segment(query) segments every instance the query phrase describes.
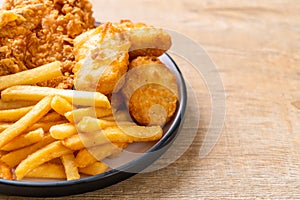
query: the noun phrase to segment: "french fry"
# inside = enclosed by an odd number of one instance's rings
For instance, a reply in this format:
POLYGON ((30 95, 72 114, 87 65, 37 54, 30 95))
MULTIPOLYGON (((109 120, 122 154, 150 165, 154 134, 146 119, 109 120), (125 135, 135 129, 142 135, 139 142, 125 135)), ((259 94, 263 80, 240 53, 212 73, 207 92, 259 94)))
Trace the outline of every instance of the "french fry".
POLYGON ((105 129, 100 132, 85 133, 80 135, 81 136, 80 138, 85 147, 89 147, 96 146, 107 143, 130 143, 134 142, 134 138, 127 135, 122 132, 119 128, 115 127, 112 127, 105 129))
MULTIPOLYGON (((80 135, 76 134, 62 140, 63 145, 64 145, 70 149, 75 150, 73 151, 82 149, 86 147, 96 146, 107 143, 111 142, 116 143, 125 143, 140 142, 155 141, 161 138, 162 134, 162 131, 161 133, 158 127, 153 130, 157 129, 158 130, 154 136, 152 133, 150 137, 133 137, 124 133, 120 128, 116 127, 109 127, 99 132, 84 133, 80 135)), ((60 138, 60 136, 57 136, 53 135, 53 137, 58 138, 60 138)), ((67 131, 65 131, 65 134, 67 134, 67 131)), ((62 138, 65 136, 61 136, 61 137, 62 138)), ((64 126, 66 125, 61 125, 64 126)))
POLYGON ((0 162, 0 178, 8 180, 13 180, 13 176, 12 169, 5 163, 1 161, 0 162))
POLYGON ((58 179, 64 179, 66 178, 66 174, 65 173, 64 168, 62 165, 50 163, 45 163, 33 169, 24 176, 27 178, 41 178, 58 179))
POLYGON ((128 121, 126 122, 132 121, 132 119, 130 115, 127 111, 121 110, 118 111, 114 113, 115 114, 107 117, 102 118, 103 120, 116 121, 120 122, 124 121, 128 121))
POLYGON ((119 152, 120 150, 119 146, 120 147, 122 148, 124 144, 123 143, 117 144, 119 143, 108 143, 106 144, 94 147, 87 149, 86 148, 79 151, 75 159, 76 166, 80 168, 83 168, 97 161, 100 161, 116 152, 119 152))
POLYGON ((135 131, 139 131, 142 129, 138 128, 139 126, 131 126, 123 125, 125 126, 116 127, 118 126, 113 127, 109 127, 101 131, 101 132, 109 141, 114 142, 124 143, 141 142, 146 142, 155 141, 159 140, 162 136, 162 130, 161 130, 157 127, 154 128, 150 127, 145 127, 145 131, 150 131, 147 129, 151 129, 151 133, 149 136, 145 135, 143 135, 141 131, 134 135, 138 136, 139 137, 135 137, 133 136, 128 134, 128 132, 132 130, 135 131), (122 130, 125 129, 126 129, 127 133, 126 133, 122 130), (152 132, 152 131, 156 133, 154 135, 152 132), (140 133, 142 134, 141 135, 137 135, 140 133), (137 130, 134 129, 137 128, 137 130))
POLYGON ((49 113, 39 120, 39 122, 54 122, 52 121, 56 122, 59 121, 64 120, 64 117, 63 117, 59 114, 55 112, 51 112, 49 113))
POLYGON ((97 162, 97 160, 87 149, 83 149, 79 151, 76 156, 75 161, 75 165, 80 168, 83 168, 95 162, 97 162))
MULTIPOLYGON (((54 121, 42 122, 38 122, 34 124, 29 128, 28 127, 27 131, 32 131, 36 129, 41 128, 45 131, 43 132, 48 132, 51 127, 55 125, 66 123, 68 122, 66 120, 62 120, 60 121, 54 121)), ((12 125, 12 123, 0 123, 0 133, 4 130, 8 128, 8 127, 12 125)))
POLYGON ((65 124, 60 124, 52 126, 49 131, 51 136, 56 139, 64 139, 76 134, 77 133, 77 129, 76 129, 75 125, 68 123, 63 123, 65 124))
POLYGON ((34 106, 31 106, 27 107, 13 109, 5 110, 0 110, 0 121, 3 122, 14 122, 18 120, 31 110, 33 107, 34 106))
MULTIPOLYGON (((52 126, 61 124, 66 123, 68 122, 66 120, 62 120, 60 121, 56 121, 42 122, 38 122, 33 125, 29 128, 26 130, 30 131, 40 128, 41 128, 45 131, 43 132, 48 132, 52 126)), ((0 124, 0 128, 1 130, 1 126, 0 124)))
POLYGON ((77 129, 82 132, 93 132, 105 129, 111 127, 124 126, 133 126, 137 125, 133 122, 127 121, 120 121, 120 122, 104 120, 103 119, 99 119, 87 116, 88 117, 83 117, 83 118, 76 126, 77 129))
POLYGON ((76 180, 80 178, 80 177, 77 166, 75 164, 75 158, 73 154, 74 153, 69 153, 71 154, 66 154, 61 156, 61 160, 63 164, 65 171, 65 175, 66 173, 67 180, 76 180))
POLYGON ((79 172, 83 174, 90 175, 95 175, 103 173, 107 171, 109 167, 105 163, 101 162, 95 162, 89 165, 84 168, 79 168, 79 172))
POLYGON ((107 109, 95 108, 96 116, 98 118, 106 117, 107 116, 111 116, 112 115, 112 111, 111 108, 107 109))
POLYGON ((76 123, 82 120, 84 116, 96 117, 100 118, 105 116, 109 116, 113 114, 112 113, 111 109, 107 109, 99 108, 87 107, 89 108, 84 108, 76 109, 66 113, 65 114, 64 116, 72 123, 76 123))
POLYGON ((5 102, 0 99, 0 110, 2 110, 15 109, 20 108, 32 106, 38 102, 30 101, 13 101, 5 102))
POLYGON ((28 146, 40 141, 41 141, 44 136, 44 132, 42 128, 40 128, 29 132, 25 134, 23 134, 15 138, 8 143, 0 149, 6 151, 10 151, 25 147, 26 146, 28 146))
POLYGON ((134 142, 141 142, 154 141, 158 140, 162 137, 163 131, 161 127, 159 126, 146 126, 128 125, 130 126, 124 125, 120 125, 119 128, 123 133, 131 137, 133 137, 134 142))
POLYGON ((0 76, 0 90, 2 90, 9 87, 17 85, 22 85, 33 84, 44 81, 60 76, 62 76, 61 67, 61 62, 57 61, 51 63, 43 65, 39 67, 24 71, 9 75, 4 76, 0 76))
POLYGON ((72 104, 65 99, 59 96, 54 96, 52 100, 51 105, 52 109, 55 111, 59 114, 63 116, 64 116, 65 113, 73 110, 73 108, 72 104))
POLYGON ((77 129, 82 132, 93 132, 105 129, 106 128, 113 126, 117 126, 116 122, 114 121, 110 121, 99 119, 93 117, 85 116, 87 117, 83 117, 81 121, 77 124, 76 125, 77 129))
POLYGON ((77 134, 63 140, 62 143, 67 147, 73 150, 78 150, 82 149, 86 147, 91 147, 113 142, 114 143, 131 143, 134 141, 133 138, 125 134, 119 129, 111 129, 111 131, 110 128, 108 130, 106 129, 99 132, 86 133, 82 134, 77 134))
POLYGON ((74 135, 61 141, 63 145, 70 149, 75 151, 78 150, 85 148, 85 147, 78 134, 74 135))
POLYGON ((38 101, 42 99, 46 96, 52 95, 56 95, 60 96, 64 98, 72 104, 76 105, 85 106, 99 107, 106 108, 110 108, 110 103, 105 95, 98 92, 90 92, 84 91, 68 90, 60 89, 45 87, 31 86, 27 86, 14 86, 6 89, 1 92, 1 99, 4 101, 38 101))
MULTIPOLYGON (((131 143, 137 141, 149 141, 144 138, 142 139, 133 137, 126 134, 119 128, 117 127, 110 127, 106 129, 105 129, 100 132, 96 132, 77 134, 63 140, 62 143, 67 147, 73 150, 78 150, 82 149, 86 147, 89 147, 101 145, 107 143, 131 143)), ((148 138, 154 140, 158 140, 154 137, 152 138, 148 138)))
POLYGON ((29 112, 16 122, 3 131, 0 135, 0 148, 1 148, 10 141, 19 135, 24 131, 31 126, 40 119, 47 113, 48 113, 51 108, 50 105, 52 98, 51 96, 48 96, 44 98, 33 107, 29 112))
POLYGON ((0 159, 11 167, 15 167, 16 166, 29 155, 33 153, 39 149, 55 141, 51 136, 45 136, 41 141, 32 145, 19 149, 10 152, 2 156, 0 159))
POLYGON ((33 169, 44 163, 48 161, 66 154, 72 153, 72 151, 64 146, 65 145, 62 145, 60 141, 56 141, 44 147, 29 155, 26 159, 22 160, 20 164, 16 167, 15 171, 16 179, 19 180, 23 179, 25 175, 33 169))
POLYGON ((0 133, 6 129, 13 124, 11 123, 0 123, 0 133))

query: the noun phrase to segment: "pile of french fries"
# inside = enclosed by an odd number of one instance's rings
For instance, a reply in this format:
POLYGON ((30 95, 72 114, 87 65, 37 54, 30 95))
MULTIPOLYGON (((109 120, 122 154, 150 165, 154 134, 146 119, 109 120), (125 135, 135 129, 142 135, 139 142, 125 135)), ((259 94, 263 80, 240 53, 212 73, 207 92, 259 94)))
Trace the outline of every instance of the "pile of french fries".
POLYGON ((23 73, 19 73, 5 77, 0 77, 1 98, 0 101, 0 178, 12 180, 21 180, 25 178, 45 178, 69 180, 76 180, 83 176, 100 174, 110 169, 103 161, 103 159, 116 156, 131 143, 136 142, 146 142, 159 140, 162 136, 163 132, 161 126, 155 126, 149 127, 139 126, 132 122, 126 111, 114 111, 107 97, 101 93, 58 89, 34 86, 34 83, 52 78, 40 73, 46 69, 48 73, 57 75, 57 67, 60 64, 56 62, 23 73), (35 77, 28 81, 29 77, 35 77))

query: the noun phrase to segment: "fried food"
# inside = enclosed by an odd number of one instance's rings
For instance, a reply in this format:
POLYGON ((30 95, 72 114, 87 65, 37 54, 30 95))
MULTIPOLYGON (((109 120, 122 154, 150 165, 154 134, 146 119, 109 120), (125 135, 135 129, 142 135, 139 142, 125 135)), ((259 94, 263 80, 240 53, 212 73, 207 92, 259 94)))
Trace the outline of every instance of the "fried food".
MULTIPOLYGON (((0 13, 0 37, 4 38, 2 37, 13 39, 14 37, 27 34, 38 26, 40 19, 44 14, 44 10, 45 10, 44 4, 40 3, 35 3, 37 4, 25 5, 21 7, 18 7, 12 10, 1 10, 0 13)), ((9 6, 7 1, 5 5, 9 6)))
POLYGON ((4 110, 0 110, 0 121, 5 122, 14 122, 18 120, 22 117, 32 109, 32 106, 27 106, 29 107, 25 107, 14 109, 4 110))
POLYGON ((73 106, 72 104, 63 98, 59 96, 54 96, 51 103, 51 108, 57 113, 63 116, 65 115, 65 113, 72 111, 74 107, 73 106))
POLYGON ((4 101, 0 99, 0 112, 1 110, 14 109, 21 108, 31 106, 35 104, 36 102, 20 101, 16 101, 4 102, 4 101))
POLYGON ((131 142, 150 142, 159 140, 163 135, 163 129, 159 126, 139 126, 131 120, 130 113, 141 124, 157 124, 161 125, 173 115, 177 99, 177 87, 175 78, 165 66, 156 57, 161 55, 171 47, 171 38, 167 33, 160 29, 140 23, 135 24, 127 20, 116 23, 107 22, 95 28, 95 21, 92 15, 92 6, 88 0, 5 0, 3 8, 0 12, 0 89, 1 93, 0 110, 0 178, 19 180, 27 177, 42 178, 61 178, 69 180, 75 180, 80 178, 80 173, 93 175, 105 172, 110 167, 100 161, 106 158, 112 158, 119 155, 131 142), (151 109, 159 103, 166 113, 166 119, 162 120, 161 116, 155 116, 158 121, 149 120, 145 113, 147 108, 151 109), (125 106, 123 95, 129 102, 130 114, 124 110, 125 106), (133 71, 138 69, 135 75, 123 78, 128 70, 133 71), (136 78, 137 84, 129 83, 132 77, 136 78), (144 69, 139 65, 152 65, 144 69), (139 77, 145 74, 149 74, 148 78, 139 77), (73 90, 74 77, 76 90, 73 90), (137 102, 144 99, 148 99, 144 102, 137 102), (125 89, 121 90, 126 81, 125 89), (146 56, 141 59, 137 56, 146 56), (136 115, 141 116, 141 120, 136 115), (112 108, 113 103, 116 107, 112 108))
POLYGON ((8 151, 10 151, 18 149, 31 145, 40 141, 41 141, 44 136, 44 130, 41 128, 34 130, 29 132, 25 134, 23 134, 17 137, 11 141, 1 148, 1 150, 8 151))
POLYGON ((138 57, 130 63, 130 70, 126 77, 126 82, 122 90, 125 97, 130 114, 140 125, 163 125, 168 122, 173 115, 177 107, 178 91, 176 77, 157 57, 147 57, 138 57))
MULTIPOLYGON (((70 111, 70 104, 64 108, 67 110, 54 109, 63 102, 69 102, 69 95, 64 96, 66 93, 55 93, 61 89, 49 88, 40 88, 37 86, 15 86, 2 91, 1 96, 2 100, 8 100, 7 91, 19 87, 26 88, 24 95, 15 95, 17 98, 25 96, 25 100, 32 98, 32 92, 29 88, 33 87, 35 91, 39 91, 32 100, 36 100, 42 98, 22 117, 17 121, 13 123, 3 123, 0 118, 0 162, 0 178, 7 178, 16 180, 20 180, 27 177, 40 178, 63 178, 69 180, 75 180, 80 178, 80 173, 91 175, 101 173, 108 169, 108 166, 101 164, 100 161, 106 158, 112 158, 119 155, 130 143, 137 142, 149 142, 156 141, 163 137, 163 129, 159 126, 146 127, 137 125, 124 116, 124 111, 117 111, 116 119, 122 120, 116 122, 114 118, 109 121, 103 118, 113 114, 111 109, 106 107, 101 107, 95 108, 89 107, 85 108, 81 106, 70 111), (70 123, 66 122, 66 116, 70 117, 70 123), (81 118, 78 124, 76 116, 81 118), (45 91, 49 92, 45 97, 45 91), (94 113, 93 117, 91 117, 91 113, 94 113), (49 170, 49 175, 45 170, 49 170), (61 115, 65 112, 65 116, 61 115)), ((18 115, 13 112, 12 115, 18 115)))
POLYGON ((28 173, 27 173, 25 177, 30 178, 41 178, 58 179, 65 179, 66 177, 65 170, 63 166, 58 164, 50 163, 45 163, 35 168, 28 173))
POLYGON ((0 178, 8 180, 13 180, 13 176, 12 169, 5 163, 1 161, 0 162, 0 178))
POLYGON ((68 121, 74 124, 75 123, 77 123, 82 120, 82 118, 86 117, 87 116, 91 116, 100 118, 102 117, 111 116, 112 114, 112 110, 110 109, 106 109, 90 107, 86 107, 88 108, 81 108, 70 111, 66 113, 65 114, 66 119, 70 120, 68 121))
POLYGON ((95 20, 92 16, 92 4, 87 0, 76 0, 78 1, 69 0, 6 0, 3 8, 6 15, 11 14, 12 19, 7 23, 0 26, 0 75, 6 75, 37 67, 53 61, 62 61, 62 67, 63 77, 55 78, 45 82, 40 83, 39 85, 63 88, 71 88, 73 84, 72 69, 75 63, 73 52, 73 39, 82 33, 94 27, 95 20))
POLYGON ((71 103, 76 105, 87 106, 93 106, 105 108, 110 108, 110 103, 105 95, 97 92, 78 91, 74 90, 66 90, 46 87, 32 86, 14 86, 1 91, 1 99, 4 101, 17 101, 21 100, 34 101, 38 101, 45 97, 49 95, 58 95, 63 97, 71 103))
POLYGON ((94 163, 89 165, 84 168, 79 168, 79 172, 87 175, 95 175, 103 173, 108 170, 109 166, 102 162, 96 162, 94 163))
POLYGON ((68 181, 69 180, 75 180, 80 178, 80 174, 79 174, 77 166, 75 164, 75 158, 72 152, 68 154, 63 155, 59 158, 61 158, 61 161, 64 166, 65 172, 68 181))
POLYGON ((122 87, 123 83, 121 77, 127 72, 129 60, 140 55, 160 56, 171 47, 171 39, 169 34, 165 33, 162 29, 158 29, 141 23, 134 24, 133 22, 124 20, 119 23, 105 23, 94 29, 80 35, 74 40, 76 62, 78 61, 73 70, 75 77, 75 85, 76 89, 95 91, 95 90, 107 95, 115 93, 122 87))
POLYGON ((36 122, 49 112, 51 108, 50 105, 52 98, 51 96, 48 96, 44 98, 38 103, 25 115, 15 123, 3 131, 0 135, 0 148, 4 146, 7 143, 19 135, 28 128, 30 127, 36 122))
POLYGON ((101 161, 107 157, 127 147, 127 144, 121 143, 108 143, 101 145, 97 146, 87 149, 81 149, 76 156, 75 161, 77 167, 83 168, 98 161, 101 161))
POLYGON ((15 172, 16 178, 17 180, 21 180, 25 175, 33 169, 55 158, 61 157, 63 155, 68 154, 72 152, 71 150, 62 145, 60 141, 56 141, 44 147, 29 155, 26 159, 22 160, 20 164, 16 167, 15 172))
POLYGON ((51 136, 45 136, 41 141, 32 145, 19 149, 12 151, 11 151, 3 156, 1 157, 1 161, 5 162, 5 163, 11 167, 15 167, 16 166, 23 160, 30 155, 35 152, 39 149, 55 141, 51 136))
POLYGON ((3 76, 0 76, 0 91, 9 87, 17 85, 35 84, 43 81, 62 76, 61 69, 61 62, 57 61, 52 62, 35 68, 17 73, 3 76))
POLYGON ((162 29, 153 27, 154 26, 149 26, 143 23, 133 23, 132 21, 128 20, 121 20, 121 21, 118 25, 119 27, 128 33, 131 44, 129 51, 130 58, 131 60, 139 56, 153 56, 158 57, 160 56, 170 48, 172 44, 171 37, 171 36, 162 29))
POLYGON ((49 131, 51 136, 56 139, 64 139, 76 134, 77 134, 77 131, 75 125, 68 123, 63 123, 65 124, 60 124, 52 126, 49 131))
POLYGON ((115 87, 120 78, 127 72, 129 61, 129 56, 128 52, 130 47, 128 36, 119 28, 113 24, 108 22, 99 26, 95 29, 80 35, 74 40, 75 51, 74 51, 77 63, 74 68, 73 71, 75 75, 75 88, 80 90, 97 91, 107 95, 119 89, 115 87))

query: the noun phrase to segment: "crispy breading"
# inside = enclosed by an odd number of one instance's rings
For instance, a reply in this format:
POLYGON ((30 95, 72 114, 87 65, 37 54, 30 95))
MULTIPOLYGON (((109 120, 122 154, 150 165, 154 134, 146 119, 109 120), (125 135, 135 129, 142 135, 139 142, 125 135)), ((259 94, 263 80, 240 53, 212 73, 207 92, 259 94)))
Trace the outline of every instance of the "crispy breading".
POLYGON ((163 65, 163 64, 158 57, 152 56, 139 56, 139 57, 131 61, 129 65, 129 70, 142 66, 147 65, 163 65))
POLYGON ((23 7, 10 10, 1 10, 0 13, 0 69, 0 75, 5 75, 19 72, 27 69, 24 62, 26 50, 26 35, 30 33, 30 31, 36 28, 44 11, 44 6, 40 3, 33 5, 27 5, 23 7))
POLYGON ((24 35, 28 33, 37 27, 40 21, 40 19, 44 14, 45 8, 43 4, 39 3, 40 4, 29 5, 11 10, 0 10, 0 36, 1 38, 5 37, 13 39, 15 37, 20 35, 24 35))
POLYGON ((115 88, 116 85, 120 78, 127 72, 129 61, 129 57, 128 52, 130 45, 128 37, 121 29, 109 22, 99 26, 95 29, 82 34, 74 40, 76 61, 78 61, 73 70, 75 77, 75 85, 76 89, 91 91, 97 91, 107 95, 112 93, 114 91, 118 91, 119 88, 115 88))
POLYGON ((144 125, 158 125, 162 126, 166 124, 171 118, 176 110, 177 105, 176 104, 177 100, 177 96, 168 89, 160 85, 156 84, 150 84, 146 86, 143 86, 135 91, 130 98, 128 108, 131 115, 139 124, 144 125))
POLYGON ((14 73, 39 66, 57 60, 63 62, 63 72, 65 76, 40 84, 43 86, 50 86, 64 88, 71 88, 73 84, 72 71, 75 61, 73 50, 73 39, 82 33, 94 27, 95 20, 92 16, 92 4, 87 0, 6 0, 3 8, 8 12, 16 13, 22 17, 16 19, 7 24, 11 29, 13 33, 6 33, 1 35, 1 32, 6 32, 6 29, 0 29, 0 37, 5 36, 0 39, 0 75, 4 75, 14 73))
POLYGON ((139 57, 133 60, 130 64, 130 70, 126 76, 126 82, 122 90, 125 97, 130 114, 140 125, 160 125, 162 126, 170 120, 176 110, 178 97, 178 89, 175 75, 156 57, 146 56, 148 57, 139 57))
POLYGON ((135 23, 125 20, 118 23, 112 23, 108 22, 77 37, 74 42, 75 47, 75 51, 74 51, 77 63, 73 70, 75 74, 75 86, 79 89, 98 91, 107 95, 118 91, 122 85, 122 82, 118 83, 121 77, 125 74, 129 60, 139 55, 150 55, 159 56, 171 47, 171 37, 161 29, 159 29, 140 23, 135 23))
POLYGON ((0 38, 0 46, 1 44, 0 51, 0 75, 6 75, 16 73, 22 71, 27 70, 27 68, 24 63, 23 61, 25 56, 26 46, 25 38, 23 36, 19 36, 14 39, 0 38))
POLYGON ((151 26, 149 26, 143 23, 133 23, 132 21, 128 20, 121 20, 121 21, 118 25, 119 27, 128 32, 130 41, 131 41, 131 46, 129 50, 129 54, 131 60, 139 56, 154 56, 158 57, 160 56, 170 48, 172 44, 171 37, 171 36, 162 29, 151 26))

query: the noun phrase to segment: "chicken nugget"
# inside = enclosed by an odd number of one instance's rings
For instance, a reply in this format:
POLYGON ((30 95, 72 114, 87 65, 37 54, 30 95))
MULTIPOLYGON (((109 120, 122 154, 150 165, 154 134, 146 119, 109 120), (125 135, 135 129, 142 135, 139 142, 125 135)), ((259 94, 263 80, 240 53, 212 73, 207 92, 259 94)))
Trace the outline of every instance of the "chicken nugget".
POLYGON ((154 56, 158 57, 160 56, 170 48, 172 44, 171 37, 171 36, 162 29, 153 27, 154 26, 147 26, 146 24, 142 23, 134 23, 129 20, 122 20, 118 25, 119 27, 128 32, 131 45, 129 52, 130 58, 131 60, 139 56, 154 56))
POLYGON ((128 51, 130 47, 130 43, 127 35, 121 29, 109 22, 107 22, 94 29, 83 34, 76 38, 74 42, 75 50, 75 55, 76 61, 78 61, 73 70, 75 77, 74 81, 76 89, 91 91, 97 91, 107 95, 113 93, 111 92, 119 90, 115 87, 120 78, 127 72, 129 61, 129 56, 128 51))
POLYGON ((152 56, 141 56, 131 61, 129 65, 129 70, 133 69, 140 66, 147 65, 163 65, 163 64, 158 57, 152 56))
POLYGON ((176 111, 178 98, 178 89, 175 75, 157 58, 152 56, 145 57, 139 57, 133 60, 130 64, 130 70, 126 76, 126 82, 122 90, 123 94, 126 99, 128 109, 132 117, 141 125, 160 125, 162 126, 169 121, 176 111))

